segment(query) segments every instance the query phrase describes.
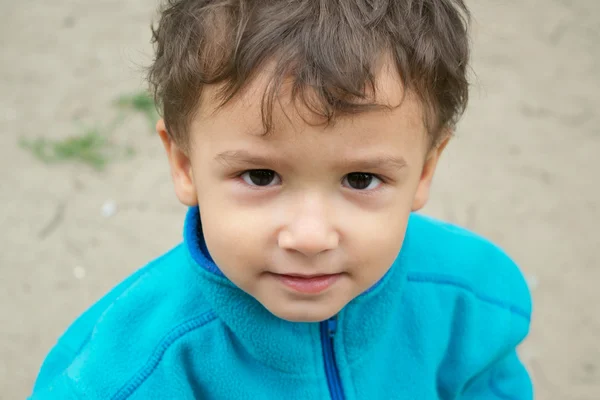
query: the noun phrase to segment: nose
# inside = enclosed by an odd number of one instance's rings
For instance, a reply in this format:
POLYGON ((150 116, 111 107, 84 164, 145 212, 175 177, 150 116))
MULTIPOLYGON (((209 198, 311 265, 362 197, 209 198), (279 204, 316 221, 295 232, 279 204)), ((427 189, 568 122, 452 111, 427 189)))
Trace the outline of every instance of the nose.
POLYGON ((314 256, 323 252, 337 248, 339 241, 339 235, 332 225, 325 209, 319 202, 314 201, 306 201, 295 214, 293 218, 280 232, 278 238, 278 243, 280 248, 301 253, 307 256, 314 256))

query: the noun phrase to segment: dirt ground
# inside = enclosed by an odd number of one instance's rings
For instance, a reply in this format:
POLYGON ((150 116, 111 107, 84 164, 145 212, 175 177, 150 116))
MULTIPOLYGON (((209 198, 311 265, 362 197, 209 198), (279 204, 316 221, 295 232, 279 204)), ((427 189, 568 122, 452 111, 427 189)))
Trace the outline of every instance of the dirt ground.
MULTIPOLYGON (((77 133, 77 122, 106 125, 114 116, 113 99, 144 88, 141 67, 150 61, 149 26, 157 0, 58 0, 50 1, 1 1, 0 30, 0 236, 0 399, 22 399, 28 395, 44 355, 71 321, 122 278, 180 241, 184 210, 175 199, 160 144, 143 117, 130 117, 112 136, 119 145, 132 145, 137 153, 130 159, 112 162, 103 173, 79 164, 45 165, 19 146, 19 140, 40 137, 59 139, 77 133)), ((600 302, 599 237, 595 228, 600 224, 600 113, 600 3, 596 0, 473 0, 474 75, 471 105, 441 165, 427 213, 468 227, 496 241, 512 255, 529 279, 534 297, 535 312, 531 336, 520 350, 536 385, 537 400, 600 400, 600 302)))

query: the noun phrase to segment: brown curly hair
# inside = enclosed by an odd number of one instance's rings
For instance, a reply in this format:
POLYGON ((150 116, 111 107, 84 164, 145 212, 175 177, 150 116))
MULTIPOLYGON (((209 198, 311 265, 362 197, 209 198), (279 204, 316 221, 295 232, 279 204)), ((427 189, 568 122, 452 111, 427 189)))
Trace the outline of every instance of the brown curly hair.
POLYGON ((275 61, 276 66, 270 84, 263 97, 262 117, 265 130, 270 131, 272 108, 283 80, 291 79, 293 98, 299 99, 313 112, 331 122, 336 115, 382 107, 369 101, 368 90, 375 91, 375 67, 384 54, 391 55, 406 88, 413 91, 423 103, 425 122, 432 143, 436 142, 445 127, 452 128, 466 107, 468 96, 467 66, 469 57, 468 23, 471 16, 463 0, 168 0, 161 9, 159 23, 151 28, 156 57, 148 71, 148 80, 170 135, 182 148, 187 146, 189 124, 197 111, 203 87, 212 84, 222 84, 220 107, 232 99, 268 61, 275 61))

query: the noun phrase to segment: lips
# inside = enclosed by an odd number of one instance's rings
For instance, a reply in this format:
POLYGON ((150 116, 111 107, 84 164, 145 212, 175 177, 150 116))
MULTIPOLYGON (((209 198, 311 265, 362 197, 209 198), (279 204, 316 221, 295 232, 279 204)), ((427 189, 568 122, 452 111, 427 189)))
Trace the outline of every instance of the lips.
POLYGON ((282 276, 290 277, 294 278, 307 279, 311 279, 324 277, 336 275, 334 274, 315 274, 311 275, 303 274, 279 274, 282 276))
POLYGON ((333 274, 325 275, 321 274, 317 275, 295 274, 274 274, 275 277, 286 287, 300 293, 309 294, 318 294, 323 292, 333 285, 341 276, 341 274, 333 274))

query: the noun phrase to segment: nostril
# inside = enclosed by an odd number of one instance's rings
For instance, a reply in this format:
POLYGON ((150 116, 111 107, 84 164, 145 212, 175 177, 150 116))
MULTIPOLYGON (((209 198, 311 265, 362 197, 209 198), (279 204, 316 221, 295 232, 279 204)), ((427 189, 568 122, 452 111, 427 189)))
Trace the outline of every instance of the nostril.
POLYGON ((338 235, 334 232, 311 233, 311 232, 302 233, 285 231, 280 233, 278 240, 279 247, 286 250, 295 251, 310 256, 334 249, 338 246, 339 240, 338 235))

